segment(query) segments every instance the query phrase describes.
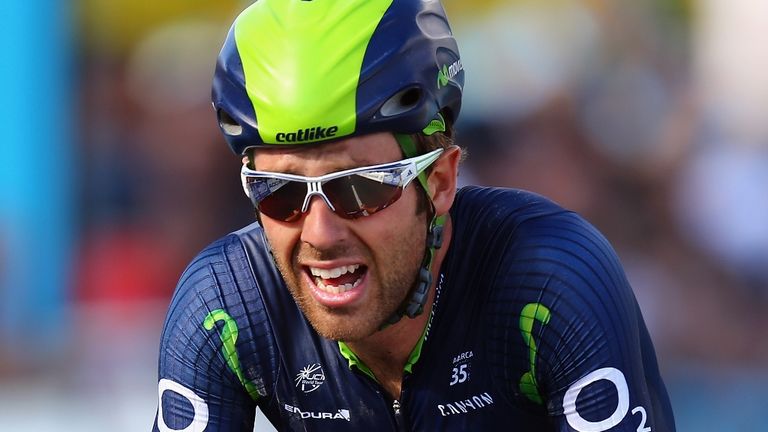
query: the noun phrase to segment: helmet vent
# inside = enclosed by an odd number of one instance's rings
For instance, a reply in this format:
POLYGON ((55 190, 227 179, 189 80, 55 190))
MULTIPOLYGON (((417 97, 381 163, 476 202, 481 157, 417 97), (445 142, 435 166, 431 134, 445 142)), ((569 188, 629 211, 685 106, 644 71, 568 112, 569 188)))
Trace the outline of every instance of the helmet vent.
POLYGON ((422 98, 422 90, 418 87, 412 87, 407 89, 402 90, 391 97, 383 104, 380 110, 381 115, 388 117, 394 116, 408 111, 418 105, 422 98))
POLYGON ((241 125, 237 123, 238 122, 224 110, 220 109, 218 112, 219 125, 222 130, 226 135, 233 136, 238 136, 242 134, 243 129, 241 125))

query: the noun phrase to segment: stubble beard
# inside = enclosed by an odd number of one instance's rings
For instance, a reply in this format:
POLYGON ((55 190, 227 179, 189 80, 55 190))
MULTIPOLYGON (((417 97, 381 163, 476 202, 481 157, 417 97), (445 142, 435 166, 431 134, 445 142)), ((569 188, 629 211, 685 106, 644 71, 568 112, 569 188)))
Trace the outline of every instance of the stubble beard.
POLYGON ((329 308, 317 303, 310 292, 310 288, 304 285, 304 269, 298 264, 303 258, 330 259, 352 255, 349 250, 340 248, 329 251, 319 251, 306 244, 302 244, 291 254, 293 258, 290 266, 275 254, 275 261, 288 289, 305 316, 318 334, 328 339, 351 342, 361 340, 377 332, 392 315, 399 309, 408 294, 416 283, 425 248, 425 232, 404 233, 402 239, 394 240, 383 246, 383 253, 376 259, 369 250, 365 250, 366 261, 369 265, 367 272, 367 298, 364 304, 349 308, 329 308))

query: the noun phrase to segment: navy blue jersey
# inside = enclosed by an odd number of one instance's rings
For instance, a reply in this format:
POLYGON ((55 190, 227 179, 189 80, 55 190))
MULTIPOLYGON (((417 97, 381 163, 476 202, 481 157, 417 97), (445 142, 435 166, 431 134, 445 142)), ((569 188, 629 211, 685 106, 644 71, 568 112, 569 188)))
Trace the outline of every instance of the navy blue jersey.
POLYGON ((404 373, 401 397, 392 401, 370 372, 344 345, 318 336, 293 300, 273 262, 261 228, 255 224, 219 240, 203 251, 184 272, 171 302, 162 337, 159 367, 159 406, 154 431, 251 431, 257 406, 279 430, 328 431, 460 431, 477 430, 674 432, 674 420, 650 339, 637 304, 615 254, 605 239, 580 217, 539 196, 518 190, 469 187, 460 190, 452 207, 453 235, 436 284, 436 299, 418 356, 404 373))

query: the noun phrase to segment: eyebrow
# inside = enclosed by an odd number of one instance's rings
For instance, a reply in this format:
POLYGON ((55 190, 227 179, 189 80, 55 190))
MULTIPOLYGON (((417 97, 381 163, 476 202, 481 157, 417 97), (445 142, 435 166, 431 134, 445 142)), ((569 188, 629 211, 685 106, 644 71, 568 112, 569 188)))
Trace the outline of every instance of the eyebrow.
MULTIPOLYGON (((329 171, 320 175, 326 175, 341 171, 378 165, 389 163, 393 163, 401 161, 403 159, 398 159, 393 161, 377 162, 373 162, 367 161, 360 165, 358 161, 353 160, 348 164, 346 163, 332 164, 329 171)), ((315 176, 308 176, 301 173, 295 168, 282 169, 278 171, 274 170, 267 170, 256 168, 255 159, 252 167, 259 171, 289 174, 307 177, 317 177, 315 176)))

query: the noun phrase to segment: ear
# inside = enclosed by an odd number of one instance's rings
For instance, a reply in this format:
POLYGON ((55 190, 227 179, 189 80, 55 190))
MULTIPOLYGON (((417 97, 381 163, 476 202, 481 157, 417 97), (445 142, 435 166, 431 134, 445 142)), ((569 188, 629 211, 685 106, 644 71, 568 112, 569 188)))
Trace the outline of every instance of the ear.
POLYGON ((456 193, 458 169, 459 162, 461 158, 461 149, 457 146, 451 146, 445 150, 438 160, 433 165, 428 180, 428 184, 435 211, 437 217, 445 214, 451 209, 456 193))

